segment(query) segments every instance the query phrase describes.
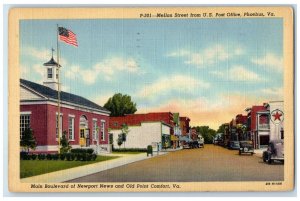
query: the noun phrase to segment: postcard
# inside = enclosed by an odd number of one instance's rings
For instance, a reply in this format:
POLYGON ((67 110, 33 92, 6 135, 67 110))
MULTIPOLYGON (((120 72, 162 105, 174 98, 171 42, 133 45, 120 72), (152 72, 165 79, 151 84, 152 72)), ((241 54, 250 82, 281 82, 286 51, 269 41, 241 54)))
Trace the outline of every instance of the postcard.
POLYGON ((185 192, 218 191, 291 191, 294 187, 294 62, 293 8, 288 6, 274 7, 269 6, 253 7, 148 7, 70 8, 12 8, 9 12, 9 64, 8 68, 9 80, 9 191, 14 192, 185 192))

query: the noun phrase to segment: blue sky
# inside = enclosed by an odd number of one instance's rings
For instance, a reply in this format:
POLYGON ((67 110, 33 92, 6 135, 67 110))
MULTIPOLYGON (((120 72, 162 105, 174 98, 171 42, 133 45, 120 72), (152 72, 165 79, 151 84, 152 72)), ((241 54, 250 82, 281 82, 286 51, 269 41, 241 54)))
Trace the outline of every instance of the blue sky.
POLYGON ((138 107, 138 113, 164 111, 179 112, 183 116, 190 116, 192 125, 208 125, 214 128, 223 123, 228 122, 238 114, 245 113, 244 108, 273 100, 283 100, 283 34, 282 19, 253 19, 150 19, 142 20, 138 19, 72 20, 22 20, 20 24, 20 63, 21 77, 35 82, 42 83, 45 70, 42 64, 51 58, 51 47, 56 48, 56 28, 57 24, 71 30, 77 34, 78 48, 60 42, 62 69, 61 74, 63 90, 85 97, 101 105, 105 103, 109 97, 118 92, 131 95, 138 107))

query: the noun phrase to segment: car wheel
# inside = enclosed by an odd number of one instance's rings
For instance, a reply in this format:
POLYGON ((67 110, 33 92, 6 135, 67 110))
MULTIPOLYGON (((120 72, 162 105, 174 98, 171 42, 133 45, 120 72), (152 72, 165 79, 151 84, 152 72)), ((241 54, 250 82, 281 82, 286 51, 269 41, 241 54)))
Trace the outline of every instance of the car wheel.
POLYGON ((266 162, 267 160, 267 153, 265 152, 263 152, 263 156, 262 159, 263 157, 263 162, 266 162))
POLYGON ((268 156, 267 163, 270 164, 272 163, 271 154, 268 154, 268 156))
POLYGON ((252 155, 255 153, 251 152, 251 156, 252 155))
POLYGON ((241 151, 239 149, 239 155, 241 155, 241 151))

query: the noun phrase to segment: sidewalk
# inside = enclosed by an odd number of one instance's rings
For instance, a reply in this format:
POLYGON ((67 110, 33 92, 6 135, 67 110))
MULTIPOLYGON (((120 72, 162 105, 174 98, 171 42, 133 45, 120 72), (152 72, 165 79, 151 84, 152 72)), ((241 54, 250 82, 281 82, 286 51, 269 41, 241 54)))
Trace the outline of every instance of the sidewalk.
MULTIPOLYGON (((119 158, 110 160, 92 164, 63 170, 35 176, 22 179, 21 180, 22 183, 58 183, 66 181, 85 176, 95 173, 103 171, 135 162, 151 158, 153 157, 149 156, 148 158, 146 153, 143 153, 139 154, 104 154, 102 155, 111 156, 122 156, 119 158)), ((155 153, 154 151, 153 156, 154 157, 167 154, 167 152, 159 152, 159 154, 158 155, 156 151, 155 153)))
POLYGON ((171 152, 178 151, 183 149, 183 147, 178 147, 180 148, 172 149, 174 148, 162 149, 161 152, 171 152))

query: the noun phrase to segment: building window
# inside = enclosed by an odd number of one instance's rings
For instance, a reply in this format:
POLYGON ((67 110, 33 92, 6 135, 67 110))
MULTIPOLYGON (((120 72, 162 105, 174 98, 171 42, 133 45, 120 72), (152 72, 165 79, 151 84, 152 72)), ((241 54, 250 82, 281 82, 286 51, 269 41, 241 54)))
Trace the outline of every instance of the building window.
POLYGON ((101 140, 104 141, 105 139, 105 121, 102 120, 101 123, 101 140))
POLYGON ((69 140, 74 140, 74 117, 69 117, 69 140))
POLYGON ((23 137, 23 132, 24 132, 26 128, 30 128, 30 114, 21 114, 20 117, 20 139, 24 138, 23 137))
POLYGON ((56 138, 59 139, 57 138, 62 137, 61 133, 62 135, 62 113, 60 116, 60 126, 59 131, 60 137, 58 134, 58 114, 56 114, 56 138))
POLYGON ((52 68, 48 68, 47 71, 47 76, 48 78, 52 78, 53 74, 53 72, 52 68))
POLYGON ((93 120, 93 140, 97 140, 97 120, 93 120))

